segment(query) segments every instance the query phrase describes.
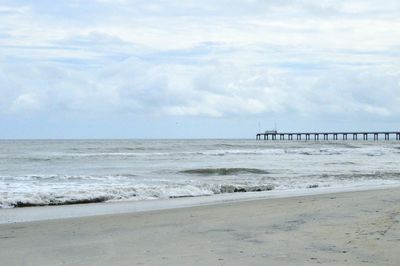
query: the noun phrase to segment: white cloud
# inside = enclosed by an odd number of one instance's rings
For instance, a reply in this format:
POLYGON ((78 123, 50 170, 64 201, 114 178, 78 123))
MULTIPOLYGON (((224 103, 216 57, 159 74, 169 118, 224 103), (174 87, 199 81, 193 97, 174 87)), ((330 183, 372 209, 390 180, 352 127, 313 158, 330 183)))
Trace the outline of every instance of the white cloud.
POLYGON ((117 113, 167 115, 184 115, 221 117, 270 113, 294 113, 306 116, 325 115, 345 116, 349 114, 367 113, 372 116, 391 117, 399 115, 400 49, 400 3, 389 0, 384 5, 374 0, 276 1, 151 1, 94 1, 40 2, 25 1, 22 6, 11 3, 0 6, 0 11, 7 15, 0 16, 0 112, 41 112, 66 113, 71 112, 98 113, 117 113))
POLYGON ((37 95, 27 93, 29 94, 22 94, 17 97, 12 103, 10 108, 12 112, 17 112, 24 111, 22 112, 29 111, 35 111, 40 109, 41 105, 39 97, 37 95))

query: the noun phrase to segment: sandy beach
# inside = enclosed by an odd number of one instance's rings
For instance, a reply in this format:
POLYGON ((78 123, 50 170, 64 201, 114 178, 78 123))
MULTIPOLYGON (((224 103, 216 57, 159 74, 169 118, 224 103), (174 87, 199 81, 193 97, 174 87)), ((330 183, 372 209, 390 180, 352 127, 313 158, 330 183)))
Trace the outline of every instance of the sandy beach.
POLYGON ((276 199, 258 200, 185 208, 124 214, 107 215, 0 225, 0 253, 1 265, 315 265, 400 265, 400 188, 379 190, 339 193, 276 199))

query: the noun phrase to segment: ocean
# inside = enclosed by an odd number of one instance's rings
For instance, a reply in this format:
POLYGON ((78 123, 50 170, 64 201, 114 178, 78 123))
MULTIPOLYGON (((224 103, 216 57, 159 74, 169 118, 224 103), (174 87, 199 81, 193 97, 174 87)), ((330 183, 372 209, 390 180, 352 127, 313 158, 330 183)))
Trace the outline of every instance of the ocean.
POLYGON ((390 141, 321 141, 320 142, 235 140, 198 139, 200 140, 0 140, 0 208, 71 204, 112 201, 140 201, 186 197, 201 197, 229 193, 281 191, 282 193, 301 190, 341 189, 400 184, 400 141, 390 141))

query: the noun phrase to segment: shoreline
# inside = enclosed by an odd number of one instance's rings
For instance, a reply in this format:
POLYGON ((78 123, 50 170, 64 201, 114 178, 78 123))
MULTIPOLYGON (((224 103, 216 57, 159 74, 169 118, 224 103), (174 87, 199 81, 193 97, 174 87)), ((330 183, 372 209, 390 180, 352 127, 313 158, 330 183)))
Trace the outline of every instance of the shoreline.
POLYGON ((207 206, 216 205, 239 202, 265 200, 308 196, 325 195, 339 193, 345 193, 363 191, 369 191, 396 188, 400 188, 400 184, 392 184, 390 185, 376 185, 353 187, 329 188, 310 188, 298 190, 281 191, 277 190, 257 192, 231 193, 213 195, 209 196, 189 197, 136 201, 113 201, 96 203, 72 204, 67 205, 45 206, 25 207, 0 209, 0 225, 4 224, 29 222, 64 219, 108 215, 114 215, 132 213, 137 213, 175 209, 188 208, 200 206, 207 206))
POLYGON ((400 242, 400 187, 392 188, 268 199, 248 200, 190 207, 131 213, 126 213, 53 220, 6 224, 0 225, 0 257, 5 265, 54 265, 58 264, 75 265, 277 265, 315 265, 319 264, 340 265, 399 265, 398 246, 400 242))

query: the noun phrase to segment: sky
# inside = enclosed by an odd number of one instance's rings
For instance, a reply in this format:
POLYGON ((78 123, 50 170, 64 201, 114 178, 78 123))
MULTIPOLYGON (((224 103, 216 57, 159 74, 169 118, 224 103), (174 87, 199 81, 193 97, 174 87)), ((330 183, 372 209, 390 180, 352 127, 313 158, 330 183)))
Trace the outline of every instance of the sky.
POLYGON ((396 0, 187 0, 71 0, 67 1, 41 0, 0 0, 0 138, 254 138, 257 132, 273 128, 276 122, 279 131, 370 130, 400 130, 400 1, 396 0))

